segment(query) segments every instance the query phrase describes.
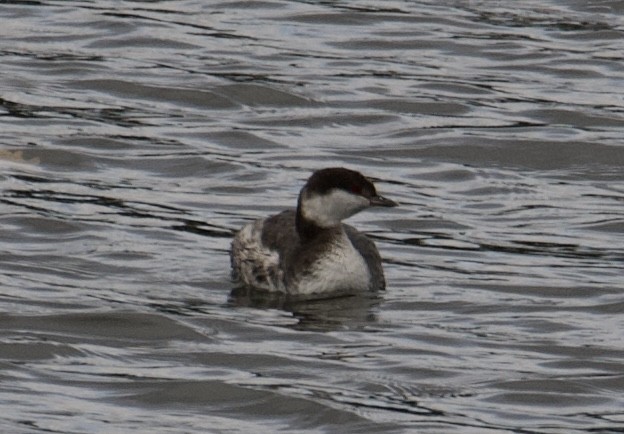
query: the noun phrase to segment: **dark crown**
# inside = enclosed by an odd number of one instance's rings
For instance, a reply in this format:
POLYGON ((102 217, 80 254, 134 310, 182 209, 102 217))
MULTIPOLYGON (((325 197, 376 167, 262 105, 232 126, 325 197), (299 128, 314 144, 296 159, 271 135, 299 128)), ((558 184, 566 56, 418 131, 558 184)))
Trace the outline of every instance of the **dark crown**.
POLYGON ((373 184, 361 174, 359 172, 339 167, 327 168, 315 171, 308 180, 306 184, 306 189, 309 193, 312 192, 320 194, 325 194, 334 189, 341 189, 351 193, 363 196, 369 198, 377 195, 376 190, 373 184))

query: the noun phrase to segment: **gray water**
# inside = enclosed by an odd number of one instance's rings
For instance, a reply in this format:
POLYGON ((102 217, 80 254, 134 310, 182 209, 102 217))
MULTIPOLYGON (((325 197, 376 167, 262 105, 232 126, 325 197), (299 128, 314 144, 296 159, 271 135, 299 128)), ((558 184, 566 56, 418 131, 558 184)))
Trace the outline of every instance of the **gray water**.
POLYGON ((33 1, 0 2, 0 433, 270 433, 620 433, 624 430, 624 1, 269 1, 245 2, 159 1, 33 1), (357 169, 375 180, 379 190, 402 206, 355 216, 349 223, 370 234, 383 254, 388 288, 382 293, 308 302, 282 302, 233 291, 227 254, 233 232, 245 223, 295 204, 297 193, 313 169, 338 165, 357 169))

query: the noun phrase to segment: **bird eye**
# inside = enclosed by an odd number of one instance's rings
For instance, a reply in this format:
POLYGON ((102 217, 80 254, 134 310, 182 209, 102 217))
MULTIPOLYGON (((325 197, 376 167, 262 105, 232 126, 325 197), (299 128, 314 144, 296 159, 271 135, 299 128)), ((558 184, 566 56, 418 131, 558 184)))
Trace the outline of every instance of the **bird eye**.
POLYGON ((352 185, 351 188, 351 192, 355 194, 360 195, 362 194, 362 187, 358 185, 352 185))

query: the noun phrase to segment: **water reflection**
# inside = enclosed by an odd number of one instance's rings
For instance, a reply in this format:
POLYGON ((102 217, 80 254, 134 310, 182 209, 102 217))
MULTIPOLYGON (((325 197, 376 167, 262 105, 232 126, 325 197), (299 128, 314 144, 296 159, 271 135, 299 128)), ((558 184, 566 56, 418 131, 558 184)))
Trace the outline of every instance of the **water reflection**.
POLYGON ((374 325, 377 320, 376 309, 383 300, 383 294, 373 293, 360 293, 312 299, 267 292, 258 291, 243 287, 239 287, 232 290, 228 299, 229 304, 234 307, 249 307, 257 309, 280 309, 291 313, 297 321, 293 328, 300 330, 328 331, 346 329, 362 329, 374 325))

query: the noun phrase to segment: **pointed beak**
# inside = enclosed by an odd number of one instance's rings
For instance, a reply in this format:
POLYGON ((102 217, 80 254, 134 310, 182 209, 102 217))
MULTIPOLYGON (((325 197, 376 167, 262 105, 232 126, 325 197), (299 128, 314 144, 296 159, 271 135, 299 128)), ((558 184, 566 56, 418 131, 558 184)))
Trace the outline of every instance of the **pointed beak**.
POLYGON ((370 205, 372 206, 389 207, 395 207, 399 205, 397 202, 391 200, 379 195, 371 197, 370 201, 370 205))

